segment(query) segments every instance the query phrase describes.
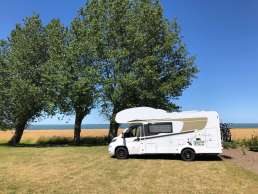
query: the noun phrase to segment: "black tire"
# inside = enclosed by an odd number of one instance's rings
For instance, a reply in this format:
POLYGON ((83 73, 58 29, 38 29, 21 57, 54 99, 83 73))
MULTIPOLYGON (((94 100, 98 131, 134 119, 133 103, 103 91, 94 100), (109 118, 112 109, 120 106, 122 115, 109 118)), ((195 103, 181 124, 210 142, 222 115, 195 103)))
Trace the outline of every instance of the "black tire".
POLYGON ((118 147, 115 152, 115 155, 117 159, 127 159, 129 155, 128 152, 127 148, 123 147, 118 147))
POLYGON ((185 161, 193 161, 195 158, 195 153, 192 149, 188 148, 184 149, 181 153, 181 159, 185 161))

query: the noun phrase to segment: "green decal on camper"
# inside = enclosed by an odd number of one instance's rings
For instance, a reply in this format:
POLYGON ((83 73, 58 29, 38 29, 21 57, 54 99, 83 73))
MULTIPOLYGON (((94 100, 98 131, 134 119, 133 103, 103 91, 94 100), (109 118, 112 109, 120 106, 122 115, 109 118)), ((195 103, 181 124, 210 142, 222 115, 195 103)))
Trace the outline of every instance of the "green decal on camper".
POLYGON ((200 140, 195 140, 194 143, 195 146, 204 146, 204 141, 200 140))

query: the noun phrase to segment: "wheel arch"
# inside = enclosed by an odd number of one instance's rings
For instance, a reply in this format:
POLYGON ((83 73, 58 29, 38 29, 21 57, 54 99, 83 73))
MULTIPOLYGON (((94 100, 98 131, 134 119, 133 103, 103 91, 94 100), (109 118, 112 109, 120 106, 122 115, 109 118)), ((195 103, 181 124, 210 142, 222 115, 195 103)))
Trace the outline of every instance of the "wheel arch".
POLYGON ((116 154, 116 150, 121 147, 126 148, 126 149, 129 155, 129 153, 128 148, 124 145, 118 145, 120 146, 116 146, 114 151, 115 151, 116 154))
POLYGON ((185 147, 181 149, 180 154, 186 149, 191 149, 196 155, 196 152, 194 148, 187 146, 189 147, 185 147))

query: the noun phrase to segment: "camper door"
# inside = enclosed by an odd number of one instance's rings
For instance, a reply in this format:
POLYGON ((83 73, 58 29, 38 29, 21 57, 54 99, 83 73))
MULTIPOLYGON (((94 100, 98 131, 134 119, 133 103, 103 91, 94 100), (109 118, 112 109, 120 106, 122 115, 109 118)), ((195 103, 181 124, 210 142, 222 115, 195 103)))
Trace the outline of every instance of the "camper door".
POLYGON ((206 144, 207 148, 215 148, 219 147, 219 142, 220 144, 219 140, 220 138, 218 137, 218 133, 216 129, 206 129, 206 144))
POLYGON ((128 150, 129 154, 140 154, 141 150, 141 145, 140 136, 142 128, 142 124, 135 124, 131 125, 124 135, 125 144, 128 150))

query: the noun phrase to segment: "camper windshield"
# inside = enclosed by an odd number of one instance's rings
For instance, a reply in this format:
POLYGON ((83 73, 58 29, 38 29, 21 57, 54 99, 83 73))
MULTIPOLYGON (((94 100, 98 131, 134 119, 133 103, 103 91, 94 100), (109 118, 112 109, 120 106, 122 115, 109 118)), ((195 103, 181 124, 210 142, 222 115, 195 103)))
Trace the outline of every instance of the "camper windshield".
POLYGON ((137 125, 133 125, 129 126, 129 128, 125 134, 125 138, 126 136, 127 138, 130 137, 139 137, 140 136, 140 132, 142 127, 142 125, 138 124, 137 125))

